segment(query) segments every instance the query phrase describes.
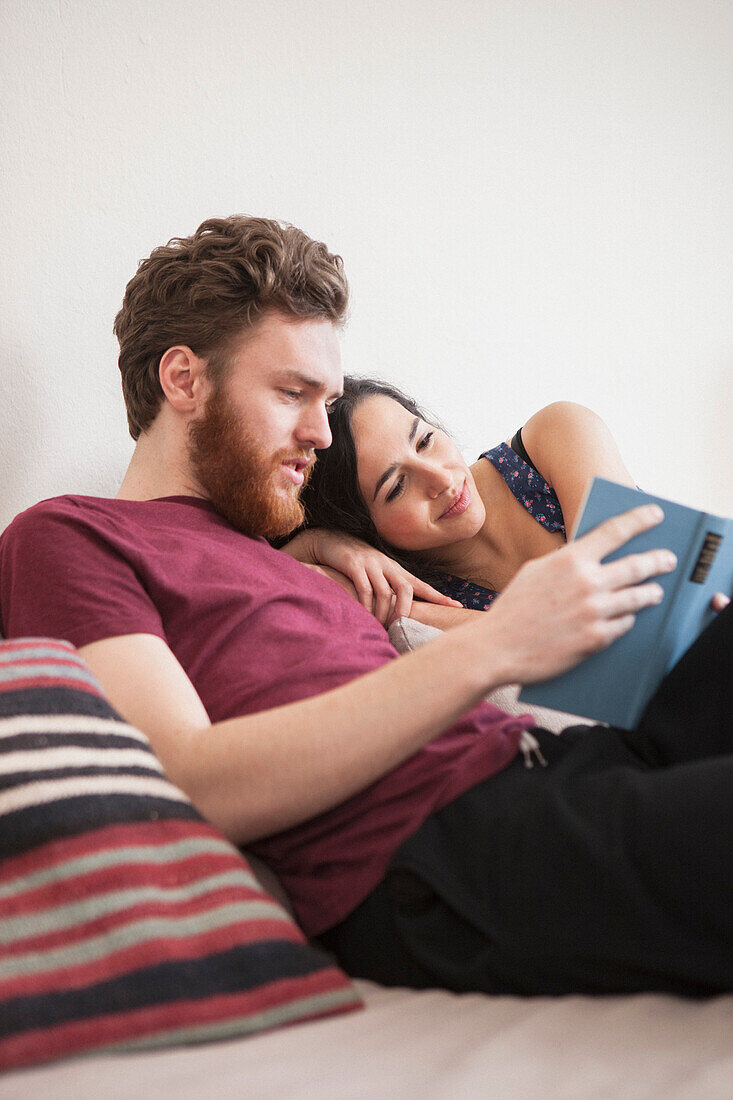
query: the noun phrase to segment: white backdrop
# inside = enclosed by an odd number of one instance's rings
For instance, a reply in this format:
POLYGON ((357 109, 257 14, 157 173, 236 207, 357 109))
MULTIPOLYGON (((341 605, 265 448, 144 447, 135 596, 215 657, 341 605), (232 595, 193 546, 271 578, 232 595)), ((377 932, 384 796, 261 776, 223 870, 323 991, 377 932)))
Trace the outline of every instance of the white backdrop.
POLYGON ((0 8, 2 160, 0 343, 0 526, 40 497, 67 491, 113 494, 131 450, 118 383, 112 321, 137 260, 171 236, 189 234, 205 217, 245 211, 293 221, 343 255, 353 291, 352 317, 343 342, 345 369, 395 380, 440 414, 471 456, 512 432, 537 408, 559 397, 587 403, 607 419, 639 484, 676 499, 733 515, 733 109, 733 5, 723 0, 210 0, 5 0, 0 8))

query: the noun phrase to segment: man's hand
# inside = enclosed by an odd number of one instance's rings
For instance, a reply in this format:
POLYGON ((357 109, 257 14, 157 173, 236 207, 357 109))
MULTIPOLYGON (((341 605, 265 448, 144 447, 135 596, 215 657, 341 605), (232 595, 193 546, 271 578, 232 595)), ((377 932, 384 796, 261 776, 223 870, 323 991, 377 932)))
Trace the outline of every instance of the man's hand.
POLYGON ((640 507, 608 520, 574 542, 556 552, 524 564, 503 594, 496 599, 487 618, 491 619, 498 645, 505 647, 502 655, 510 662, 508 679, 526 683, 550 678, 570 668, 589 655, 603 649, 632 628, 637 611, 661 602, 663 589, 649 578, 672 571, 676 565, 675 556, 663 548, 632 555, 601 565, 601 560, 637 535, 661 522, 662 512, 653 505, 640 507))
POLYGON ((394 560, 360 540, 340 533, 314 528, 300 533, 281 549, 306 565, 323 566, 342 574, 352 583, 341 585, 349 591, 354 591, 358 601, 386 627, 393 619, 410 615, 413 598, 453 608, 462 607, 458 602, 444 595, 407 571, 394 560))

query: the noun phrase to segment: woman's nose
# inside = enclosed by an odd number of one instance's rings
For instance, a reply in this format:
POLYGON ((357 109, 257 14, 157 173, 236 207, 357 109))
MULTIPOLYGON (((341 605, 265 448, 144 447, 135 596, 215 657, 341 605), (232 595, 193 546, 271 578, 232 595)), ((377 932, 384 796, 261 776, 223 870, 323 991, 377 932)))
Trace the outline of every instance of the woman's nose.
POLYGON ((452 482, 450 471, 440 464, 434 463, 426 463, 424 470, 425 483, 429 495, 432 499, 438 496, 451 486, 452 482))

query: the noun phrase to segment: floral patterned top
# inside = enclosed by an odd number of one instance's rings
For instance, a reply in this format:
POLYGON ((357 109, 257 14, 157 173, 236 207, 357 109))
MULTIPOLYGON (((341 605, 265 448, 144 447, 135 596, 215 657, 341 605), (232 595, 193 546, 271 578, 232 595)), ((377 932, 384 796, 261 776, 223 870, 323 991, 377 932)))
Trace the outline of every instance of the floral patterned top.
MULTIPOLYGON (((559 532, 566 536, 563 514, 559 501, 553 489, 532 465, 527 462, 508 445, 503 442, 480 456, 489 460, 501 475, 515 497, 537 522, 550 532, 559 532)), ((440 591, 463 604, 467 608, 477 610, 487 610, 498 593, 494 590, 448 573, 437 573, 430 576, 429 582, 440 591)))

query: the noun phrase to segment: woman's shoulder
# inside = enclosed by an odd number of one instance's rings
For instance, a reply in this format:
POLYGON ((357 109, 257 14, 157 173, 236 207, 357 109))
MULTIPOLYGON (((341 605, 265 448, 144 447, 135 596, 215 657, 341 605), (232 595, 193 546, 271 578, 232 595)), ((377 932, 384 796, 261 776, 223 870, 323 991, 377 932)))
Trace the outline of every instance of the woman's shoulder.
POLYGON ((544 527, 549 531, 565 534, 565 526, 561 505, 554 490, 532 463, 522 444, 521 428, 510 444, 503 442, 482 453, 482 457, 487 459, 498 472, 521 505, 544 527), (524 455, 520 454, 514 445, 517 438, 524 455))

